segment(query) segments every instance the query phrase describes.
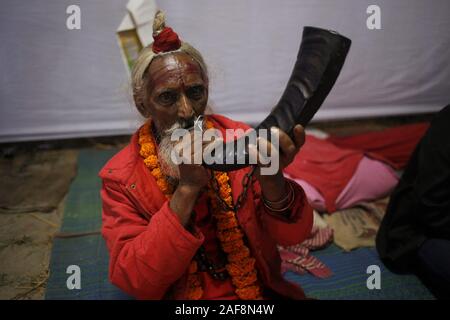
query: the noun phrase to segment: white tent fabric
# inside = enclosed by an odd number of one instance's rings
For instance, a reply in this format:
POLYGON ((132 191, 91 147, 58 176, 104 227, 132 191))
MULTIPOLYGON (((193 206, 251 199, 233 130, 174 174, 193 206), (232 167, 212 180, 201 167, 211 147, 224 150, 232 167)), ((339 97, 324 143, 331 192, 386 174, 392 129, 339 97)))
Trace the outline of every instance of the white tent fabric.
MULTIPOLYGON (((450 0, 375 0, 381 11, 381 30, 369 30, 366 25, 367 7, 375 1, 361 0, 226 0, 165 0, 158 3, 167 14, 168 22, 179 34, 202 52, 210 67, 212 105, 215 111, 235 119, 255 124, 264 118, 280 96, 290 74, 300 42, 302 26, 309 25, 333 29, 353 39, 353 44, 345 66, 337 83, 315 119, 319 120, 418 113, 437 111, 450 102, 450 17, 450 0)), ((127 0, 77 0, 81 10, 81 30, 67 30, 66 25, 66 8, 73 3, 68 0, 47 0, 34 3, 11 0, 3 0, 0 12, 0 71, 0 142, 122 134, 133 132, 141 121, 129 96, 127 73, 120 54, 115 32, 126 13, 127 0)))

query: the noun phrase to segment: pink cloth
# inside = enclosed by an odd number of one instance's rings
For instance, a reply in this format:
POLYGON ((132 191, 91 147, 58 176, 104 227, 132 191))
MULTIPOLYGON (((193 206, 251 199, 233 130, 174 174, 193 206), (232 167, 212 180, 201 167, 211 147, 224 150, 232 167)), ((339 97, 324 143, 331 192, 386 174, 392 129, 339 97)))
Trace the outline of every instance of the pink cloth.
POLYGON ((385 197, 390 194, 398 182, 398 177, 394 170, 389 166, 380 161, 365 157, 360 162, 354 175, 336 200, 336 208, 341 209, 352 207, 356 204, 363 202, 371 201, 385 197))
POLYGON ((286 177, 291 179, 293 180, 302 187, 307 197, 309 203, 311 207, 320 212, 325 212, 327 211, 324 197, 321 194, 317 189, 306 181, 301 179, 296 179, 288 174, 285 174, 286 177))
MULTIPOLYGON (((351 207, 358 203, 370 201, 385 197, 391 192, 398 182, 398 177, 394 170, 388 165, 380 161, 364 156, 359 163, 354 174, 341 193, 337 197, 335 205, 336 209, 342 209, 351 207)), ((317 189, 306 181, 301 179, 295 179, 286 173, 285 175, 294 180, 301 186, 307 195, 308 201, 313 208, 321 212, 327 212, 325 199, 317 189)))
POLYGON ((319 139, 310 135, 306 135, 305 143, 289 166, 285 168, 284 172, 297 179, 305 180, 319 191, 325 200, 326 207, 328 212, 332 212, 336 211, 335 203, 337 198, 353 176, 360 161, 365 156, 363 152, 356 150, 350 150, 338 147, 326 140, 319 139))

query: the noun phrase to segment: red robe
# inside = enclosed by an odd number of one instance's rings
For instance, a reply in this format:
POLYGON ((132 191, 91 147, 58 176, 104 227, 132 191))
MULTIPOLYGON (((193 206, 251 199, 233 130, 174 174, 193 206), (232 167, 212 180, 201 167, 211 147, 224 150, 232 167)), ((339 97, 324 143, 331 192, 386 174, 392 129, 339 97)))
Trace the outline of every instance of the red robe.
MULTIPOLYGON (((99 173, 103 183, 101 193, 103 207, 102 214, 102 233, 106 241, 110 254, 109 278, 111 282, 129 294, 139 299, 161 299, 165 298, 186 299, 186 282, 188 267, 196 252, 205 240, 205 236, 197 226, 196 237, 185 229, 169 206, 169 202, 159 189, 154 178, 139 155, 138 131, 132 137, 130 144, 109 160, 99 173)), ((252 193, 249 189, 246 201, 237 213, 238 221, 246 236, 252 255, 256 260, 256 266, 262 287, 284 297, 295 299, 301 299, 305 297, 300 287, 285 280, 280 271, 281 261, 276 245, 292 245, 300 243, 309 236, 313 221, 312 211, 300 186, 291 181, 294 187, 296 198, 290 218, 286 219, 274 216, 266 211, 260 200, 260 188, 257 182, 253 184, 252 193)), ((233 298, 231 282, 217 283, 208 274, 204 273, 204 298, 233 298)), ((242 191, 242 181, 249 168, 229 172, 234 202, 242 191)), ((245 130, 250 127, 242 123, 236 122, 222 116, 209 116, 216 128, 224 133, 225 128, 241 128, 245 130)), ((202 210, 204 196, 198 200, 194 210, 202 210)), ((206 249, 211 248, 211 236, 207 236, 206 249)))

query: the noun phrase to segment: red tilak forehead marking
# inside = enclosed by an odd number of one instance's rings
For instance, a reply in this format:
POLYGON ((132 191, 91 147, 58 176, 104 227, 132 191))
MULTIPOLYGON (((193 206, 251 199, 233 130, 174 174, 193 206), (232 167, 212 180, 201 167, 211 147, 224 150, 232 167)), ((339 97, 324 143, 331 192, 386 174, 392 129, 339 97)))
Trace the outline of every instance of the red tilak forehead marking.
POLYGON ((172 55, 164 58, 163 62, 161 66, 155 69, 151 69, 152 74, 151 77, 155 84, 159 84, 165 81, 175 81, 179 80, 183 81, 183 78, 190 75, 199 75, 203 80, 203 75, 201 69, 195 61, 183 61, 182 63, 172 55))

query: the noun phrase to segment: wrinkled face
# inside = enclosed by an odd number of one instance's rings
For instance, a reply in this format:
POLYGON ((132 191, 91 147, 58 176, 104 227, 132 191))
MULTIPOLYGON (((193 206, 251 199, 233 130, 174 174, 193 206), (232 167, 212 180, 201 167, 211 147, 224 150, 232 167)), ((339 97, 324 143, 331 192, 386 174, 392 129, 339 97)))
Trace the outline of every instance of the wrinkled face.
POLYGON ((167 54, 154 59, 150 65, 148 71, 148 82, 147 95, 144 103, 153 119, 157 130, 160 133, 168 129, 178 122, 183 127, 194 120, 196 116, 203 114, 207 105, 208 95, 208 81, 207 77, 203 72, 200 66, 192 57, 185 53, 179 52, 167 54))

